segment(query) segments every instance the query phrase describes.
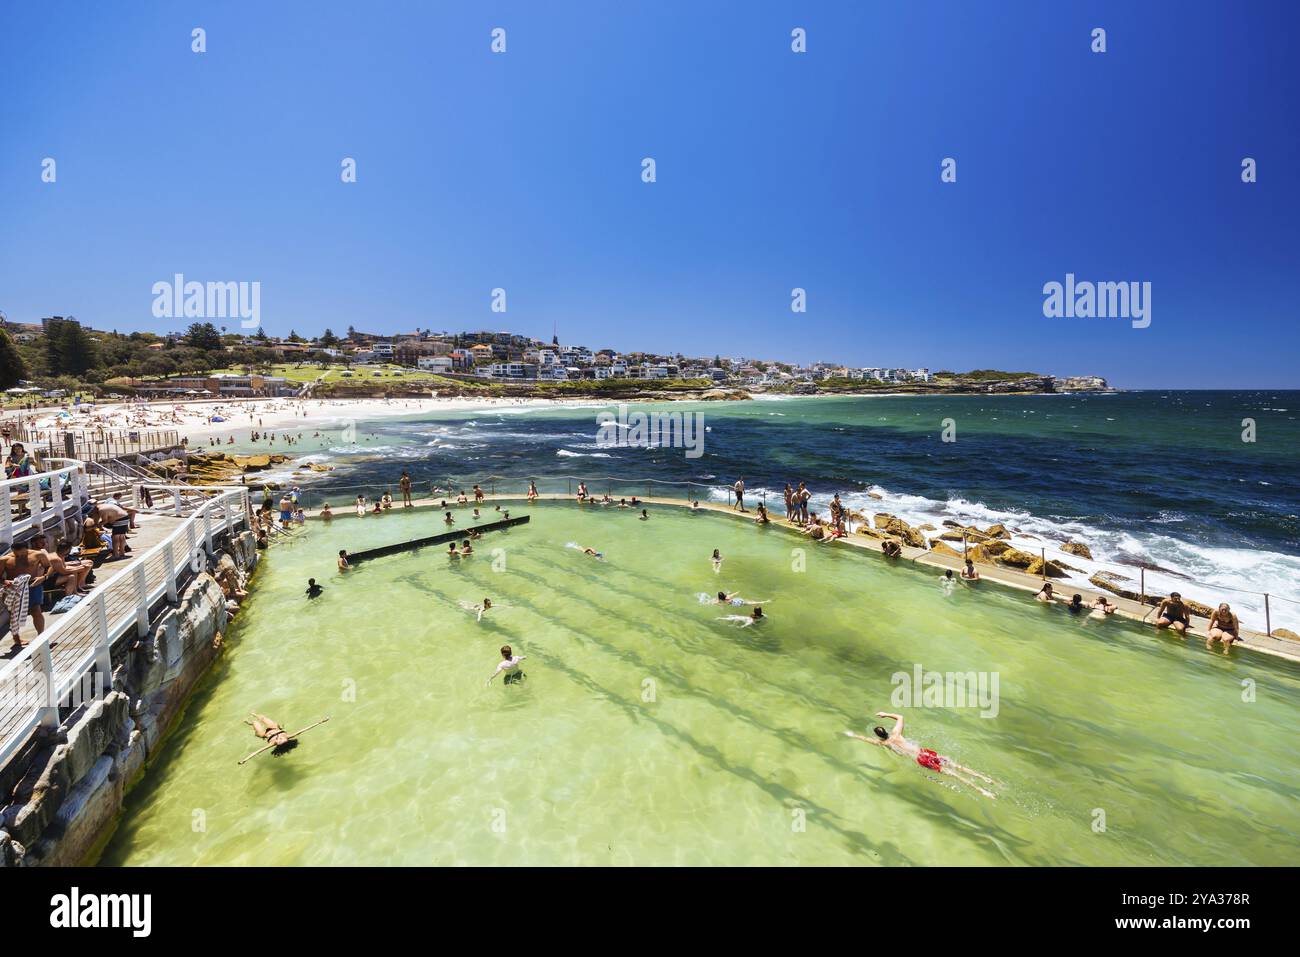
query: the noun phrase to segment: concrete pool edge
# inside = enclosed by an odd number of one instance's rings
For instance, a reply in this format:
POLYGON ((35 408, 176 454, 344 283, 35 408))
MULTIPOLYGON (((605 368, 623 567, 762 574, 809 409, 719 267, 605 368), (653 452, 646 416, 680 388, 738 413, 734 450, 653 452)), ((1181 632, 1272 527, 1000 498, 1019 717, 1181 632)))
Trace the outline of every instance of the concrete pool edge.
MULTIPOLYGON (((1243 639, 1235 643, 1234 651, 1239 648, 1300 664, 1300 644, 1242 627, 1243 639)), ((1044 579, 1003 566, 980 563, 978 567, 981 581, 990 581, 997 585, 1037 593, 1044 579)), ((739 512, 733 507, 714 502, 699 502, 696 508, 680 500, 655 497, 637 499, 639 505, 674 508, 690 513, 707 512, 754 524, 754 511, 739 512)), ((1150 617, 1153 607, 1115 594, 1095 589, 1074 588, 1087 602, 1100 595, 1117 606, 1118 615, 1156 631, 1150 617)), ((937 554, 929 550, 903 544, 901 560, 945 570, 960 571, 964 564, 960 557, 937 554)), ((820 541, 809 539, 810 544, 828 547, 835 544, 843 544, 888 561, 876 546, 878 539, 850 535, 843 538, 820 541)), ((1163 631, 1158 634, 1183 643, 1190 639, 1201 640, 1208 631, 1208 620, 1193 615, 1186 637, 1172 638, 1173 632, 1163 631)), ((541 502, 569 504, 581 508, 602 508, 598 502, 579 503, 574 496, 566 493, 544 493, 535 498, 541 502)), ((484 495, 483 503, 527 502, 526 495, 506 494, 484 495)), ((773 517, 769 526, 806 539, 800 528, 784 519, 773 517)), ((422 498, 413 500, 413 510, 444 510, 441 499, 422 498)), ((333 519, 356 518, 355 513, 345 507, 333 514, 333 519)), ((454 511, 473 507, 473 502, 462 506, 448 501, 446 509, 454 511)), ((317 509, 306 516, 314 521, 321 518, 317 509)), ((394 503, 393 510, 401 512, 407 509, 394 503)))

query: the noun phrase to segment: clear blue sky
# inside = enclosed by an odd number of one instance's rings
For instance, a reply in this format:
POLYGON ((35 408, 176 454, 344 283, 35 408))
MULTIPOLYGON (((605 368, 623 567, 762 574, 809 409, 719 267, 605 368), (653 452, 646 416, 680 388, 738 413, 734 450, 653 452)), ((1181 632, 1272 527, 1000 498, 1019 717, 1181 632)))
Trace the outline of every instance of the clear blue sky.
POLYGON ((69 313, 98 328, 171 330, 184 321, 153 319, 151 285, 180 271, 190 280, 261 281, 263 324, 272 335, 345 330, 500 328, 599 347, 957 369, 988 367, 1105 375, 1122 387, 1300 387, 1300 183, 1300 58, 1293 52, 1300 3, 815 2, 225 3, 5 3, 0 13, 0 216, 0 307, 18 322, 69 313), (1152 326, 1136 331, 1123 319, 1045 319, 1041 286, 1070 270, 1081 279, 1152 282, 1152 326), (342 157, 358 160, 358 184, 339 182, 342 157), (790 289, 808 289, 808 313, 790 313, 790 289), (1240 161, 1258 160, 1259 183, 1241 184, 1240 161), (489 311, 490 289, 507 289, 508 313, 489 311), (940 183, 942 158, 958 160, 958 183, 940 183), (1090 52, 1090 29, 1106 28, 1108 53, 1090 52), (808 53, 791 53, 790 30, 808 30, 808 53), (209 52, 191 53, 190 30, 205 27, 209 52), (489 32, 506 28, 508 53, 492 54, 489 32), (40 182, 42 158, 57 159, 57 184, 40 182), (655 157, 659 182, 642 184, 640 161, 655 157))

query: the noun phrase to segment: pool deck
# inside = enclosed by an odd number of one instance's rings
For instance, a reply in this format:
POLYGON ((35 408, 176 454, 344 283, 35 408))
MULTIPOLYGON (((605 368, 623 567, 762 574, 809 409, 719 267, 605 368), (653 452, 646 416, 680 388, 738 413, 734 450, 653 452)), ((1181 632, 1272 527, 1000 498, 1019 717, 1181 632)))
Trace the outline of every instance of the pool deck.
MULTIPOLYGON (((772 515, 770 525, 807 541, 809 545, 825 547, 847 546, 872 554, 883 561, 906 561, 959 572, 964 563, 960 557, 937 554, 923 548, 901 545, 901 559, 887 559, 881 552, 879 539, 856 534, 837 539, 819 541, 808 538, 797 525, 772 515)), ((1269 655, 1300 663, 1300 643, 1242 628, 1243 640, 1235 643, 1233 648, 1269 655)), ((1044 579, 1004 566, 981 563, 977 566, 981 580, 1035 593, 1039 591, 1044 579)), ((1101 590, 1081 588, 1071 585, 1068 592, 1082 594, 1086 603, 1101 595, 1118 607, 1116 614, 1132 620, 1150 624, 1154 607, 1101 590)), ((689 511, 706 511, 753 524, 755 510, 740 512, 733 507, 714 502, 699 502, 697 510, 682 500, 650 497, 637 500, 639 505, 674 508, 689 511)), ((1158 630, 1151 625, 1153 636, 1162 640, 1203 642, 1208 631, 1208 620, 1194 616, 1186 637, 1177 637, 1170 629, 1158 630)), ((526 495, 484 495, 484 503, 526 502, 526 495)), ((442 510, 441 499, 422 498, 413 500, 413 508, 442 510)), ((568 494, 538 494, 538 501, 559 501, 578 505, 576 498, 568 494)), ((356 517, 352 506, 344 503, 334 514, 335 519, 356 517)), ((454 512, 473 507, 473 500, 467 505, 461 506, 449 501, 447 507, 454 512)), ((594 502, 579 507, 602 508, 594 502)), ((318 518, 320 512, 312 512, 309 517, 318 518)), ((402 510, 402 506, 395 504, 394 510, 402 510)))

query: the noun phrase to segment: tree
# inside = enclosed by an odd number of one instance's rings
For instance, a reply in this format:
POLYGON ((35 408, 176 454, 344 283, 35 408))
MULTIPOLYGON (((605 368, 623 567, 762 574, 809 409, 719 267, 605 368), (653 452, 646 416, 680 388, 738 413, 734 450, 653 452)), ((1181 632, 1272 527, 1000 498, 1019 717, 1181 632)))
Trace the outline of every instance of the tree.
POLYGON ((77 321, 52 319, 47 322, 44 333, 47 373, 54 376, 65 375, 80 378, 89 369, 97 364, 96 347, 86 331, 77 321))
POLYGON ((209 322, 201 323, 195 322, 188 327, 185 337, 185 344, 191 348, 207 352, 221 351, 223 347, 221 336, 219 332, 213 324, 209 322))
POLYGON ((334 348, 338 343, 338 339, 331 329, 327 327, 319 338, 319 344, 324 348, 334 348))
POLYGON ((270 340, 264 329, 259 326, 259 327, 253 338, 263 342, 270 340))
POLYGON ((26 377, 26 364, 12 340, 6 332, 0 331, 0 389, 6 389, 12 387, 20 380, 26 377))

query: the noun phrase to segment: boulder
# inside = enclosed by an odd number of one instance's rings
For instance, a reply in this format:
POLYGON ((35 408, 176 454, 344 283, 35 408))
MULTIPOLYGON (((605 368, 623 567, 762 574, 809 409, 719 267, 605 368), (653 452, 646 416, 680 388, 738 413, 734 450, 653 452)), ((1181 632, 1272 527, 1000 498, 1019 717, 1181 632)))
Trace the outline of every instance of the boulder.
POLYGON ((938 539, 946 541, 963 541, 964 537, 960 532, 949 531, 943 533, 938 536, 938 539))
POLYGON ((990 526, 984 532, 988 537, 996 539, 1009 539, 1011 536, 1005 525, 998 523, 990 526))
POLYGON ((1039 559, 1032 555, 1014 548, 1007 548, 996 555, 998 563, 1018 568, 1026 569, 1039 559))
POLYGON ((897 536, 904 543, 912 547, 926 548, 928 544, 925 534, 897 518, 891 518, 884 530, 891 535, 897 536))
POLYGON ((937 530, 935 526, 929 523, 925 523, 918 526, 916 526, 918 530, 923 531, 935 531, 937 530))
POLYGON ((1272 632, 1273 637, 1294 641, 1300 641, 1300 635, 1286 628, 1275 628, 1272 632))
POLYGON ((983 542, 984 551, 993 556, 999 556, 1008 551, 1014 551, 1007 542, 999 540, 987 540, 983 542))
POLYGON ((261 454, 260 455, 240 456, 234 456, 235 463, 246 472, 263 470, 269 467, 271 463, 271 458, 269 455, 261 454))
POLYGON ((931 542, 931 551, 935 554, 945 555, 958 558, 962 557, 960 552, 941 541, 936 539, 931 542))
POLYGON ((1066 553, 1092 560, 1093 556, 1088 546, 1082 543, 1074 542, 1068 542, 1061 546, 1060 550, 1066 553))
POLYGON ((1195 616, 1209 618, 1215 609, 1208 605, 1184 597, 1183 602, 1195 616))
POLYGON ((1041 558, 1037 558, 1025 569, 1028 574, 1051 578, 1063 578, 1068 577, 1068 573, 1056 562, 1048 560, 1045 564, 1041 558))
POLYGON ((878 529, 885 529, 888 525, 890 521, 896 521, 895 516, 887 513, 876 513, 874 516, 874 527, 878 529))
MULTIPOLYGON (((1114 572, 1100 571, 1089 577, 1089 582, 1096 587, 1135 601, 1142 600, 1139 592, 1133 590, 1122 583, 1132 582, 1132 579, 1114 572)), ((1155 599, 1148 597, 1148 603, 1154 603, 1155 599)))

